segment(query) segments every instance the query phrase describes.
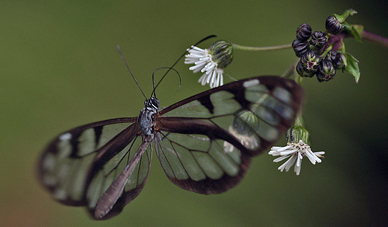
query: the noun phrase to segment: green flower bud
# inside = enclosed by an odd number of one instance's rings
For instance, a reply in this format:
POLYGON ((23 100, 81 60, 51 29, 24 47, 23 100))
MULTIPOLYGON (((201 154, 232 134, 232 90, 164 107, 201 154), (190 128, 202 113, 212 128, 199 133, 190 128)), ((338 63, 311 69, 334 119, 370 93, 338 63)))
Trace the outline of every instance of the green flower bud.
POLYGON ((318 69, 319 62, 321 61, 321 58, 317 55, 315 51, 311 50, 309 51, 307 51, 302 57, 300 61, 307 70, 312 70, 316 72, 318 69))
POLYGON ((296 70, 298 74, 302 77, 313 77, 316 72, 316 70, 308 69, 305 68, 307 67, 304 67, 302 62, 300 61, 299 61, 296 67, 296 70))
POLYGON ((211 45, 209 49, 209 54, 213 55, 212 60, 213 62, 217 63, 219 69, 223 69, 229 65, 232 62, 233 58, 233 49, 232 44, 225 41, 219 40, 221 41, 217 41, 211 45))
POLYGON ((299 39, 295 39, 292 44, 292 46, 297 57, 301 57, 309 50, 309 46, 308 41, 304 41, 299 39))
POLYGON ((326 31, 329 33, 334 34, 334 35, 339 33, 343 31, 344 27, 334 16, 329 16, 326 21, 325 25, 326 27, 326 31))
POLYGON ((244 110, 239 112, 234 116, 233 125, 233 129, 237 131, 235 132, 241 135, 251 135, 253 132, 251 127, 255 128, 259 126, 260 121, 257 116, 255 116, 252 112, 244 110))
POLYGON ((287 142, 294 143, 296 143, 300 140, 305 141, 303 142, 308 143, 309 141, 309 132, 303 126, 299 125, 294 125, 288 130, 286 134, 286 138, 287 142))
POLYGON ((296 34, 296 38, 303 41, 307 41, 310 37, 312 32, 310 25, 306 24, 308 23, 304 23, 300 25, 297 29, 296 34))
POLYGON ((318 70, 316 76, 319 82, 328 81, 334 78, 334 77, 336 73, 336 69, 334 68, 333 63, 329 60, 325 59, 320 62, 318 70))
POLYGON ((309 43, 317 49, 321 49, 327 42, 327 38, 325 34, 323 32, 317 31, 312 34, 311 39, 309 43))

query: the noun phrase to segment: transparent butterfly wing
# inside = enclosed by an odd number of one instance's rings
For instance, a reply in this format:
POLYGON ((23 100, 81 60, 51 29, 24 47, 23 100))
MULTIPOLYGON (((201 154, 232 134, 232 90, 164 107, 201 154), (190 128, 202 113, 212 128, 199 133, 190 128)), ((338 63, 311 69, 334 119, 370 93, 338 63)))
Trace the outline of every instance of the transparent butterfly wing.
POLYGON ((126 147, 110 159, 101 158, 101 160, 110 160, 102 164, 97 161, 92 164, 90 176, 90 184, 86 193, 87 206, 90 213, 94 219, 108 219, 120 213, 125 206, 127 204, 137 197, 143 188, 147 180, 150 168, 152 155, 151 147, 146 144, 144 144, 141 136, 136 136, 126 147), (130 166, 127 164, 135 160, 136 158, 133 171, 128 172, 125 176, 122 176, 130 166), (123 184, 123 188, 117 187, 118 184, 123 184), (107 196, 103 197, 104 192, 107 196), (141 154, 136 154, 141 151, 141 154), (140 150, 144 145, 146 146, 140 150))
MULTIPOLYGON (((135 118, 118 118, 94 123, 75 128, 67 132, 63 133, 53 140, 44 151, 38 163, 38 173, 41 184, 52 193, 54 199, 64 204, 76 206, 86 206, 90 212, 93 218, 95 218, 94 213, 95 206, 98 200, 111 183, 120 174, 139 147, 142 142, 142 138, 138 132, 140 130, 135 118)), ((124 190, 111 210, 104 218, 108 218, 117 214, 122 210, 125 205, 131 201, 139 194, 147 179, 150 166, 152 152, 148 148, 141 157, 129 179, 125 186, 124 190)))
POLYGON ((155 128, 159 131, 155 144, 155 148, 161 164, 166 174, 173 183, 182 188, 192 191, 205 194, 219 193, 225 191, 234 186, 241 180, 250 162, 250 157, 257 155, 264 151, 277 141, 293 123, 301 107, 304 98, 302 88, 292 80, 268 76, 264 76, 234 82, 199 94, 177 103, 160 111, 161 116, 157 121, 155 128))
POLYGON ((203 194, 211 194, 220 193, 225 191, 239 183, 250 163, 250 156, 246 153, 235 150, 231 152, 224 152, 224 145, 225 141, 221 139, 212 138, 206 135, 200 134, 189 134, 173 133, 165 131, 159 133, 155 141, 155 150, 161 164, 168 178, 175 184, 184 189, 203 194))

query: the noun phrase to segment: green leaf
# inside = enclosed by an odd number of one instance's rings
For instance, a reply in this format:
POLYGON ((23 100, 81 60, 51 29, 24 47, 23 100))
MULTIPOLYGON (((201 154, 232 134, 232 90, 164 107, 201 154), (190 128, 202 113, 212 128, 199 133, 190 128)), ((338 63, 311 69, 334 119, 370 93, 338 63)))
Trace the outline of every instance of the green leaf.
POLYGON ((344 29, 345 31, 353 36, 356 40, 361 42, 363 41, 361 37, 361 35, 363 31, 363 26, 361 25, 351 25, 346 22, 343 23, 344 29))
POLYGON ((357 13, 358 12, 352 9, 348 9, 350 10, 346 10, 342 15, 334 14, 334 18, 335 16, 337 20, 341 23, 343 23, 349 15, 350 16, 351 16, 357 13))
POLYGON ((347 60, 347 63, 345 67, 345 71, 351 73, 355 78, 357 84, 360 78, 360 72, 359 68, 358 63, 359 62, 355 57, 348 53, 344 53, 345 56, 347 60))
POLYGON ((361 33, 362 35, 364 27, 361 25, 352 25, 352 34, 355 38, 357 40, 361 42, 362 42, 361 33))

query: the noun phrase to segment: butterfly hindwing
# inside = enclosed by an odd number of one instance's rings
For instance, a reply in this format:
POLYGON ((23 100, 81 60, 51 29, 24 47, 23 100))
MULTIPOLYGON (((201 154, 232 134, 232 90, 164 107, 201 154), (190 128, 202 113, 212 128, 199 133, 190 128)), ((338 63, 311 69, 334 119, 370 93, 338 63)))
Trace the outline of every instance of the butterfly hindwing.
POLYGON ((120 213, 126 204, 132 201, 141 192, 148 177, 151 163, 152 151, 148 144, 143 142, 141 136, 137 136, 121 151, 102 165, 96 165, 91 169, 96 169, 96 174, 90 174, 92 180, 87 192, 88 209, 94 219, 107 219, 120 213))
POLYGON ((203 194, 210 194, 221 193, 236 185, 241 179, 250 163, 250 158, 247 153, 241 153, 237 150, 230 152, 224 152, 224 140, 214 138, 210 135, 198 134, 186 134, 166 132, 161 132, 155 142, 155 148, 157 155, 164 170, 169 179, 175 184, 180 187, 187 190, 203 194))

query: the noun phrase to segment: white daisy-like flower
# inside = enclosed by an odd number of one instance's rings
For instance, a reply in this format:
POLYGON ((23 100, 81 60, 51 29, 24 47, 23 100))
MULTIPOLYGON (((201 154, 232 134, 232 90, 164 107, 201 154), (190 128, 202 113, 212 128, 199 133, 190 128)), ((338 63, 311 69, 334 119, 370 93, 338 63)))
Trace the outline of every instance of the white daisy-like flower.
POLYGON ((191 49, 186 49, 190 54, 186 55, 185 64, 196 64, 188 69, 192 70, 195 74, 200 71, 205 74, 203 74, 198 81, 200 83, 203 85, 209 84, 211 88, 217 87, 223 85, 223 69, 219 68, 217 63, 212 60, 213 56, 210 54, 208 49, 202 49, 195 46, 191 46, 191 49))
POLYGON ((289 158, 286 162, 281 165, 278 169, 282 172, 285 170, 288 172, 292 165, 296 162, 294 169, 296 175, 300 175, 302 160, 305 155, 309 159, 312 164, 320 163, 322 160, 319 158, 323 158, 324 151, 314 152, 311 149, 309 145, 305 143, 301 140, 297 143, 292 143, 288 142, 286 147, 279 147, 275 146, 270 149, 269 155, 278 156, 282 156, 273 160, 275 162, 279 162, 289 158))

